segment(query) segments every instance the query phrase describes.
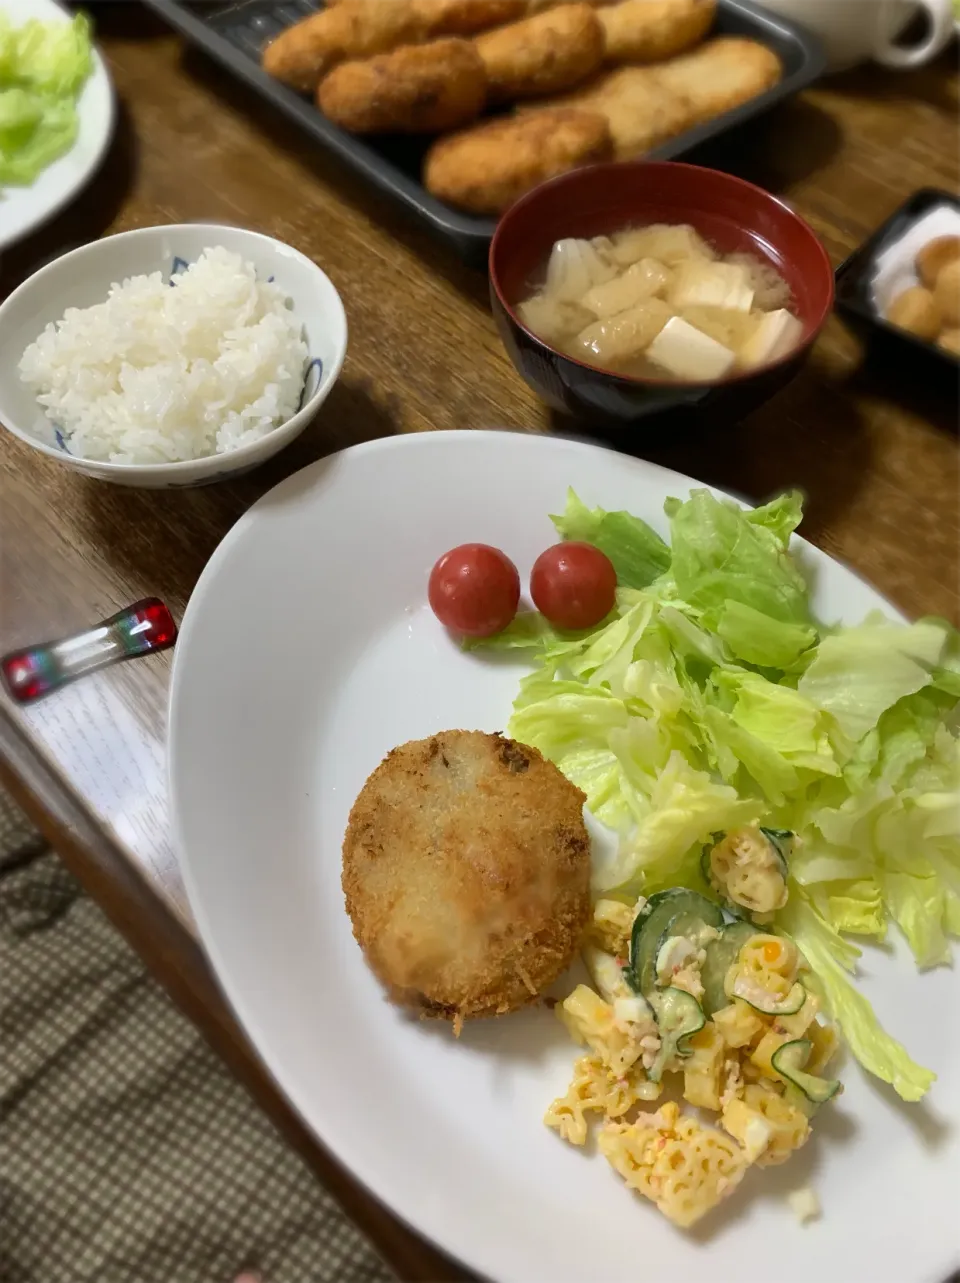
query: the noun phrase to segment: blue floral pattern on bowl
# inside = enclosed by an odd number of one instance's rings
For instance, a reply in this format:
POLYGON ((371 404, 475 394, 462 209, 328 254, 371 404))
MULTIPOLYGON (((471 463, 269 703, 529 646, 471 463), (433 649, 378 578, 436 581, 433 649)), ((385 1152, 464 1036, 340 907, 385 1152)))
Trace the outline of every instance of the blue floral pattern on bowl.
POLYGON ((306 369, 303 388, 297 408, 298 413, 303 407, 317 392, 322 381, 323 363, 320 358, 315 358, 309 361, 306 369))

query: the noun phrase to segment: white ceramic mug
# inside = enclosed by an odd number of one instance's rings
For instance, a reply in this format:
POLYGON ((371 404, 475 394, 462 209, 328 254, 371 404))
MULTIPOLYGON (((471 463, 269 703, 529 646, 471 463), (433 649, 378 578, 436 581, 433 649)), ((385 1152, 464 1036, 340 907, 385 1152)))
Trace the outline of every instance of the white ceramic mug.
POLYGON ((829 71, 840 71, 871 59, 888 68, 905 69, 919 66, 936 56, 948 43, 953 32, 954 18, 951 0, 868 0, 760 0, 764 7, 799 23, 818 36, 824 47, 829 71), (929 29, 924 39, 916 45, 902 47, 895 42, 914 16, 922 10, 927 12, 929 29))

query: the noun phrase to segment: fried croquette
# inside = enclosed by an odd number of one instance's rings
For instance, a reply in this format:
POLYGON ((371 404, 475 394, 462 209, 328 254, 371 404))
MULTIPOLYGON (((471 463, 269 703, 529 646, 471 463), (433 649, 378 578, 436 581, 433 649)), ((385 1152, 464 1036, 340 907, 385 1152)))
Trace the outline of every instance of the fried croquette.
POLYGON ((566 95, 530 105, 531 115, 566 108, 601 115, 607 124, 615 157, 626 158, 641 155, 686 129, 690 113, 685 100, 663 94, 658 85, 653 68, 625 67, 603 73, 584 87, 566 95))
POLYGON ((427 190, 444 201, 477 214, 498 214, 539 183, 582 165, 610 158, 612 141, 605 116, 596 111, 560 108, 538 111, 469 128, 438 140, 426 155, 423 176, 427 190))
POLYGON ((316 103, 330 120, 351 133, 402 132, 408 133, 435 132, 459 127, 476 118, 484 107, 487 85, 483 63, 472 41, 447 38, 422 45, 409 45, 367 60, 346 62, 333 70, 320 84, 316 103))
POLYGON ((734 37, 720 37, 707 42, 695 50, 667 61, 655 68, 657 79, 663 91, 689 103, 690 117, 688 127, 716 117, 765 92, 781 80, 783 72, 782 65, 776 53, 763 44, 752 40, 734 37))
POLYGON ((772 51, 754 41, 726 36, 712 40, 695 50, 653 66, 627 66, 607 71, 575 91, 521 108, 524 115, 570 108, 602 114, 608 123, 615 155, 620 159, 641 156, 663 142, 762 93, 778 81, 782 73, 781 63, 772 51))
POLYGON ((323 9, 280 33, 263 51, 262 64, 267 73, 301 93, 314 93, 322 77, 340 62, 371 57, 405 45, 422 43, 439 36, 467 36, 524 16, 527 0, 345 0, 323 9))
POLYGON ((623 2, 597 10, 596 17, 603 31, 605 58, 609 63, 651 63, 671 57, 689 48, 702 39, 712 24, 716 10, 716 0, 623 0, 623 2))
POLYGON ((602 31, 596 14, 588 4, 579 3, 564 5, 478 36, 474 42, 486 69, 491 102, 504 102, 558 92, 575 84, 595 72, 603 60, 604 50, 602 31))
POLYGON ((590 915, 590 845, 582 814, 584 795, 536 750, 494 734, 454 729, 395 748, 369 777, 352 808, 343 845, 342 886, 355 937, 393 1001, 454 1022, 456 1033, 465 1018, 501 1014, 532 1003, 572 962, 590 915))

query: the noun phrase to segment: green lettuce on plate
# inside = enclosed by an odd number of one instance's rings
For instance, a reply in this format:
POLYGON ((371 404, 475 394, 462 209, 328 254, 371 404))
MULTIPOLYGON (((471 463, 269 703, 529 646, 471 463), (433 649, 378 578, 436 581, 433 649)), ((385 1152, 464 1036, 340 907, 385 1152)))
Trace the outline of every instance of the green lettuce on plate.
POLYGON ((45 168, 72 148, 78 133, 77 100, 92 68, 91 22, 85 14, 77 14, 71 22, 31 20, 16 28, 0 13, 0 185, 30 185, 45 168))
POLYGON ((956 631, 943 621, 926 619, 904 626, 875 614, 854 627, 825 626, 814 617, 807 583, 788 546, 803 513, 800 495, 790 493, 752 511, 698 489, 685 500, 669 499, 670 544, 636 516, 589 508, 571 491, 565 513, 552 519, 561 537, 592 542, 608 554, 619 574, 617 608, 599 627, 584 634, 563 634, 535 613, 524 614, 484 646, 527 649, 536 666, 520 685, 509 734, 538 748, 586 793, 589 810, 618 835, 618 850, 595 874, 596 891, 647 894, 681 884, 705 891, 700 854, 716 833, 751 822, 798 834, 789 870, 789 899, 773 925, 793 936, 814 970, 824 1003, 862 1064, 909 1100, 919 1099, 934 1080, 881 1025, 854 983, 859 950, 846 936, 882 940, 892 924, 904 935, 920 968, 950 962, 950 938, 960 935, 960 647, 956 631))

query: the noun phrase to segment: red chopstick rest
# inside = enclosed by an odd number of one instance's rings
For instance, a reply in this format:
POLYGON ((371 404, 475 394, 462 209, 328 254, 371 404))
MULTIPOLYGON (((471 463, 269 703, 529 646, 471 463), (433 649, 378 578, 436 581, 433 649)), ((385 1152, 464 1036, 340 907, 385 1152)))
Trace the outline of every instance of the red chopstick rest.
POLYGON ((121 661, 161 651, 174 645, 177 635, 177 627, 167 607, 157 598, 148 598, 136 602, 93 628, 59 641, 40 643, 11 652, 0 659, 0 678, 11 697, 19 703, 30 703, 47 695, 80 677, 121 661))

